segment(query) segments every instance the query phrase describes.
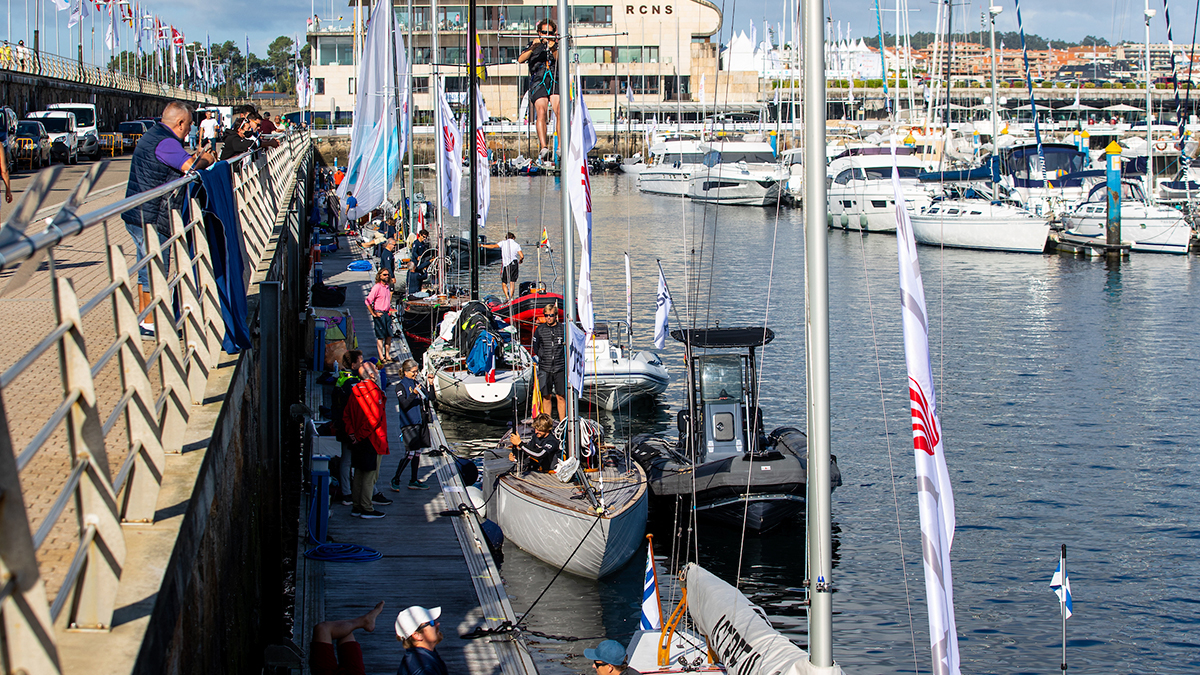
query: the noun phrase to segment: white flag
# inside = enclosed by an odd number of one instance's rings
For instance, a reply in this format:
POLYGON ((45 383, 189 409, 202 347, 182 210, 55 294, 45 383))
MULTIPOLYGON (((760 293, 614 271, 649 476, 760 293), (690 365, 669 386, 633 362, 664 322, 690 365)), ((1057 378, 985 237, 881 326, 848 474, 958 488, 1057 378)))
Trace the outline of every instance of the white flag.
POLYGON ((627 310, 627 325, 631 335, 632 333, 632 298, 631 261, 628 253, 624 253, 625 273, 627 310))
POLYGON ((660 272, 657 290, 654 344, 657 349, 665 349, 665 341, 669 331, 669 316, 673 303, 671 297, 660 262, 658 266, 660 272))
POLYGON ((70 6, 70 0, 53 0, 53 2, 59 12, 68 9, 70 6))
POLYGON ((109 20, 106 29, 105 44, 108 49, 112 50, 120 44, 118 23, 120 19, 120 13, 118 4, 118 0, 109 0, 108 5, 108 12, 109 20))
POLYGON ((354 121, 351 131, 351 145, 345 178, 336 192, 344 204, 348 191, 353 193, 358 205, 347 213, 353 220, 366 215, 383 203, 400 168, 402 145, 397 109, 403 92, 397 89, 397 80, 407 82, 407 74, 402 59, 393 60, 393 55, 405 54, 402 32, 394 30, 394 13, 389 0, 377 0, 372 10, 372 18, 362 50, 358 76, 354 121))
POLYGON ((1066 568, 1065 545, 1061 549, 1059 563, 1050 583, 1050 587, 1060 599, 1061 612, 1064 620, 1072 617, 1072 601, 1071 590, 1066 568))
POLYGON ((462 139, 461 132, 446 98, 444 77, 438 77, 438 104, 440 109, 441 127, 437 140, 441 165, 441 190, 443 206, 448 209, 448 216, 460 217, 460 202, 462 166, 462 139))
POLYGON ((484 123, 489 117, 489 112, 486 107, 481 91, 477 87, 476 91, 477 101, 477 111, 474 149, 477 155, 476 187, 478 202, 478 223, 481 230, 485 227, 490 205, 490 171, 488 151, 484 129, 484 123))
POLYGON ((595 128, 582 97, 577 74, 574 88, 575 96, 572 102, 571 123, 569 143, 564 165, 564 184, 568 192, 570 204, 582 249, 576 299, 577 307, 577 318, 586 333, 590 335, 594 329, 594 317, 591 278, 592 224, 592 213, 590 183, 586 154, 594 147, 596 140, 595 128))
POLYGON ((529 107, 529 93, 527 90, 525 94, 522 98, 519 105, 518 116, 518 124, 526 124, 527 122, 529 107))
POLYGON ((69 11, 68 28, 73 27, 89 15, 88 6, 89 0, 70 0, 69 11))
POLYGON ((928 326, 923 286, 912 227, 898 175, 893 143, 893 168, 892 179, 896 210, 899 273, 906 362, 909 379, 916 473, 932 656, 933 675, 960 675, 960 665, 954 608, 950 553, 955 529, 955 514, 952 490, 945 459, 928 348, 928 326))
POLYGON ((661 620, 661 604, 657 584, 652 539, 648 546, 646 566, 644 576, 642 606, 641 604, 640 630, 658 630, 662 629, 661 620))

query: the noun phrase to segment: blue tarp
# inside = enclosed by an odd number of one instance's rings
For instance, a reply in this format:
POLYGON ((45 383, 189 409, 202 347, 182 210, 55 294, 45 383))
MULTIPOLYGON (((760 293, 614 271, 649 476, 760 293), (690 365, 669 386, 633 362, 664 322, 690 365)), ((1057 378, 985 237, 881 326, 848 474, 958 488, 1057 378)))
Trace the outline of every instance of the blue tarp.
POLYGON ((222 342, 223 350, 231 354, 252 346, 247 319, 247 268, 243 255, 243 235, 232 188, 232 173, 228 161, 220 161, 210 168, 199 172, 203 189, 201 200, 221 311, 226 330, 222 342))

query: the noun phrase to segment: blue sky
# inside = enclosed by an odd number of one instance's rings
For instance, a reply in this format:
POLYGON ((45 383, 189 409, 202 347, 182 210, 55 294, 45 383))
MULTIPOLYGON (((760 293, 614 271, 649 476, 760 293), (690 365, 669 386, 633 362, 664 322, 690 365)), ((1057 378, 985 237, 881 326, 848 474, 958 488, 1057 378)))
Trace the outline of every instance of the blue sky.
MULTIPOLYGON (((203 39, 206 33, 215 41, 233 40, 243 46, 248 33, 251 52, 264 57, 268 43, 280 35, 296 36, 303 41, 305 22, 315 2, 309 0, 145 0, 148 8, 185 31, 188 40, 203 39)), ((1021 8, 1027 31, 1048 37, 1077 41, 1090 34, 1116 42, 1123 40, 1142 42, 1144 33, 1142 0, 1026 0, 1021 8)), ((713 0, 724 11, 725 21, 721 34, 724 41, 733 29, 749 32, 751 19, 759 25, 760 38, 764 18, 773 24, 783 21, 784 3, 779 0, 713 0)), ((874 0, 836 0, 826 3, 826 11, 855 37, 874 35, 876 28, 874 0)), ((11 40, 25 39, 28 34, 25 7, 33 8, 34 0, 11 0, 11 11, 7 17, 10 23, 0 23, 0 32, 7 32, 11 40)), ((910 0, 909 22, 913 31, 933 30, 938 7, 930 0, 910 0)), ((977 30, 988 0, 969 0, 968 4, 955 6, 955 30, 977 30)), ((1176 44, 1190 41, 1196 4, 1175 3, 1172 16, 1176 44)), ((315 0, 316 12, 325 20, 331 12, 349 17, 352 10, 345 1, 315 0)), ((1017 30, 1013 0, 998 0, 1004 10, 996 22, 998 31, 1017 30)), ((1152 0, 1151 7, 1159 12, 1152 22, 1151 39, 1157 42, 1167 39, 1161 0, 1152 0)), ((884 32, 894 32, 895 0, 882 0, 884 32)), ((59 30, 65 32, 66 11, 56 15, 51 0, 40 0, 48 21, 60 20, 59 30)), ((56 37, 53 22, 43 27, 43 44, 53 51, 56 37)), ((103 44, 103 30, 97 28, 97 51, 103 44)), ((65 34, 58 35, 63 53, 67 52, 65 34)))

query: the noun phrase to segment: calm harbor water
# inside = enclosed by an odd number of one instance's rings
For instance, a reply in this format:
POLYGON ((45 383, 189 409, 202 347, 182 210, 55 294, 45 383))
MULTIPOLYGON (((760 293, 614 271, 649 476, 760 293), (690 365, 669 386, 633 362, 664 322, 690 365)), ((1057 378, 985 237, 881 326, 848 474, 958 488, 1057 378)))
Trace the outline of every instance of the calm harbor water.
MULTIPOLYGON (((963 673, 1059 673, 1061 623, 1057 599, 1048 587, 1061 544, 1067 544, 1075 614, 1067 623, 1067 657, 1071 673, 1200 673, 1200 522, 1195 513, 1200 420, 1195 372, 1200 356, 1195 317, 1200 316, 1200 266, 1193 257, 1138 255, 1118 264, 1069 257, 919 249, 930 318, 932 359, 958 519, 952 561, 963 673)), ((848 673, 928 672, 930 661, 897 283, 895 237, 830 231, 832 441, 845 484, 834 492, 834 655, 848 673)), ((635 346, 651 345, 657 258, 662 261, 682 321, 729 326, 767 323, 777 334, 761 361, 766 428, 804 425, 803 220, 801 211, 704 206, 638 193, 633 176, 595 176, 593 188, 596 310, 599 319, 624 317, 624 252, 634 260, 635 346)), ((603 635, 626 641, 638 622, 642 558, 598 583, 561 575, 527 619, 528 627, 548 634, 592 638, 581 642, 538 641, 554 672, 591 672, 580 652, 603 635)), ((742 588, 796 642, 805 646, 803 522, 743 541, 737 532, 700 524, 700 563, 732 581, 742 552, 742 588)), ((494 178, 489 235, 494 240, 510 229, 521 242, 536 242, 544 224, 560 251, 559 193, 554 178, 494 178)), ((671 430, 683 397, 681 348, 670 343, 663 354, 675 382, 656 404, 599 418, 618 434, 671 430)), ((508 545, 503 570, 518 616, 542 593, 555 571, 508 545)), ((462 439, 499 434, 504 425, 445 418, 447 433, 462 439)), ((671 525, 655 525, 658 554, 669 554, 671 525)), ((499 267, 482 271, 484 294, 499 292, 499 267)), ((522 277, 536 277, 537 254, 527 245, 522 277)), ((550 263, 543 257, 543 279, 553 280, 550 263)))

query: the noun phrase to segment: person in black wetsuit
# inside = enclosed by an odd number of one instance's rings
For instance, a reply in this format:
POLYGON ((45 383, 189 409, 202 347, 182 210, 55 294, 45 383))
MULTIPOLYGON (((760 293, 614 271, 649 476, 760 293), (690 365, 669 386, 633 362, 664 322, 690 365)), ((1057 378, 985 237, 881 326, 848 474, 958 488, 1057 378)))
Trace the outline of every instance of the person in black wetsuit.
POLYGON ((547 129, 548 111, 551 106, 557 116, 559 112, 559 100, 557 80, 558 50, 558 29, 555 21, 545 18, 537 24, 537 36, 518 57, 518 63, 527 63, 529 70, 529 100, 536 114, 536 124, 540 148, 538 158, 539 162, 545 161, 551 154, 547 129))
POLYGON ((566 418, 566 378, 565 329, 558 316, 559 310, 555 303, 543 308, 544 322, 535 329, 532 339, 532 354, 537 365, 538 385, 542 398, 540 412, 548 417, 552 413, 551 400, 556 401, 560 418, 566 418))
POLYGON ((528 439, 523 439, 514 431, 510 436, 510 442, 512 449, 508 458, 512 461, 518 461, 517 452, 521 453, 519 460, 522 471, 531 470, 547 473, 553 469, 561 450, 560 442, 552 433, 554 424, 549 415, 542 414, 533 420, 533 436, 528 439))

